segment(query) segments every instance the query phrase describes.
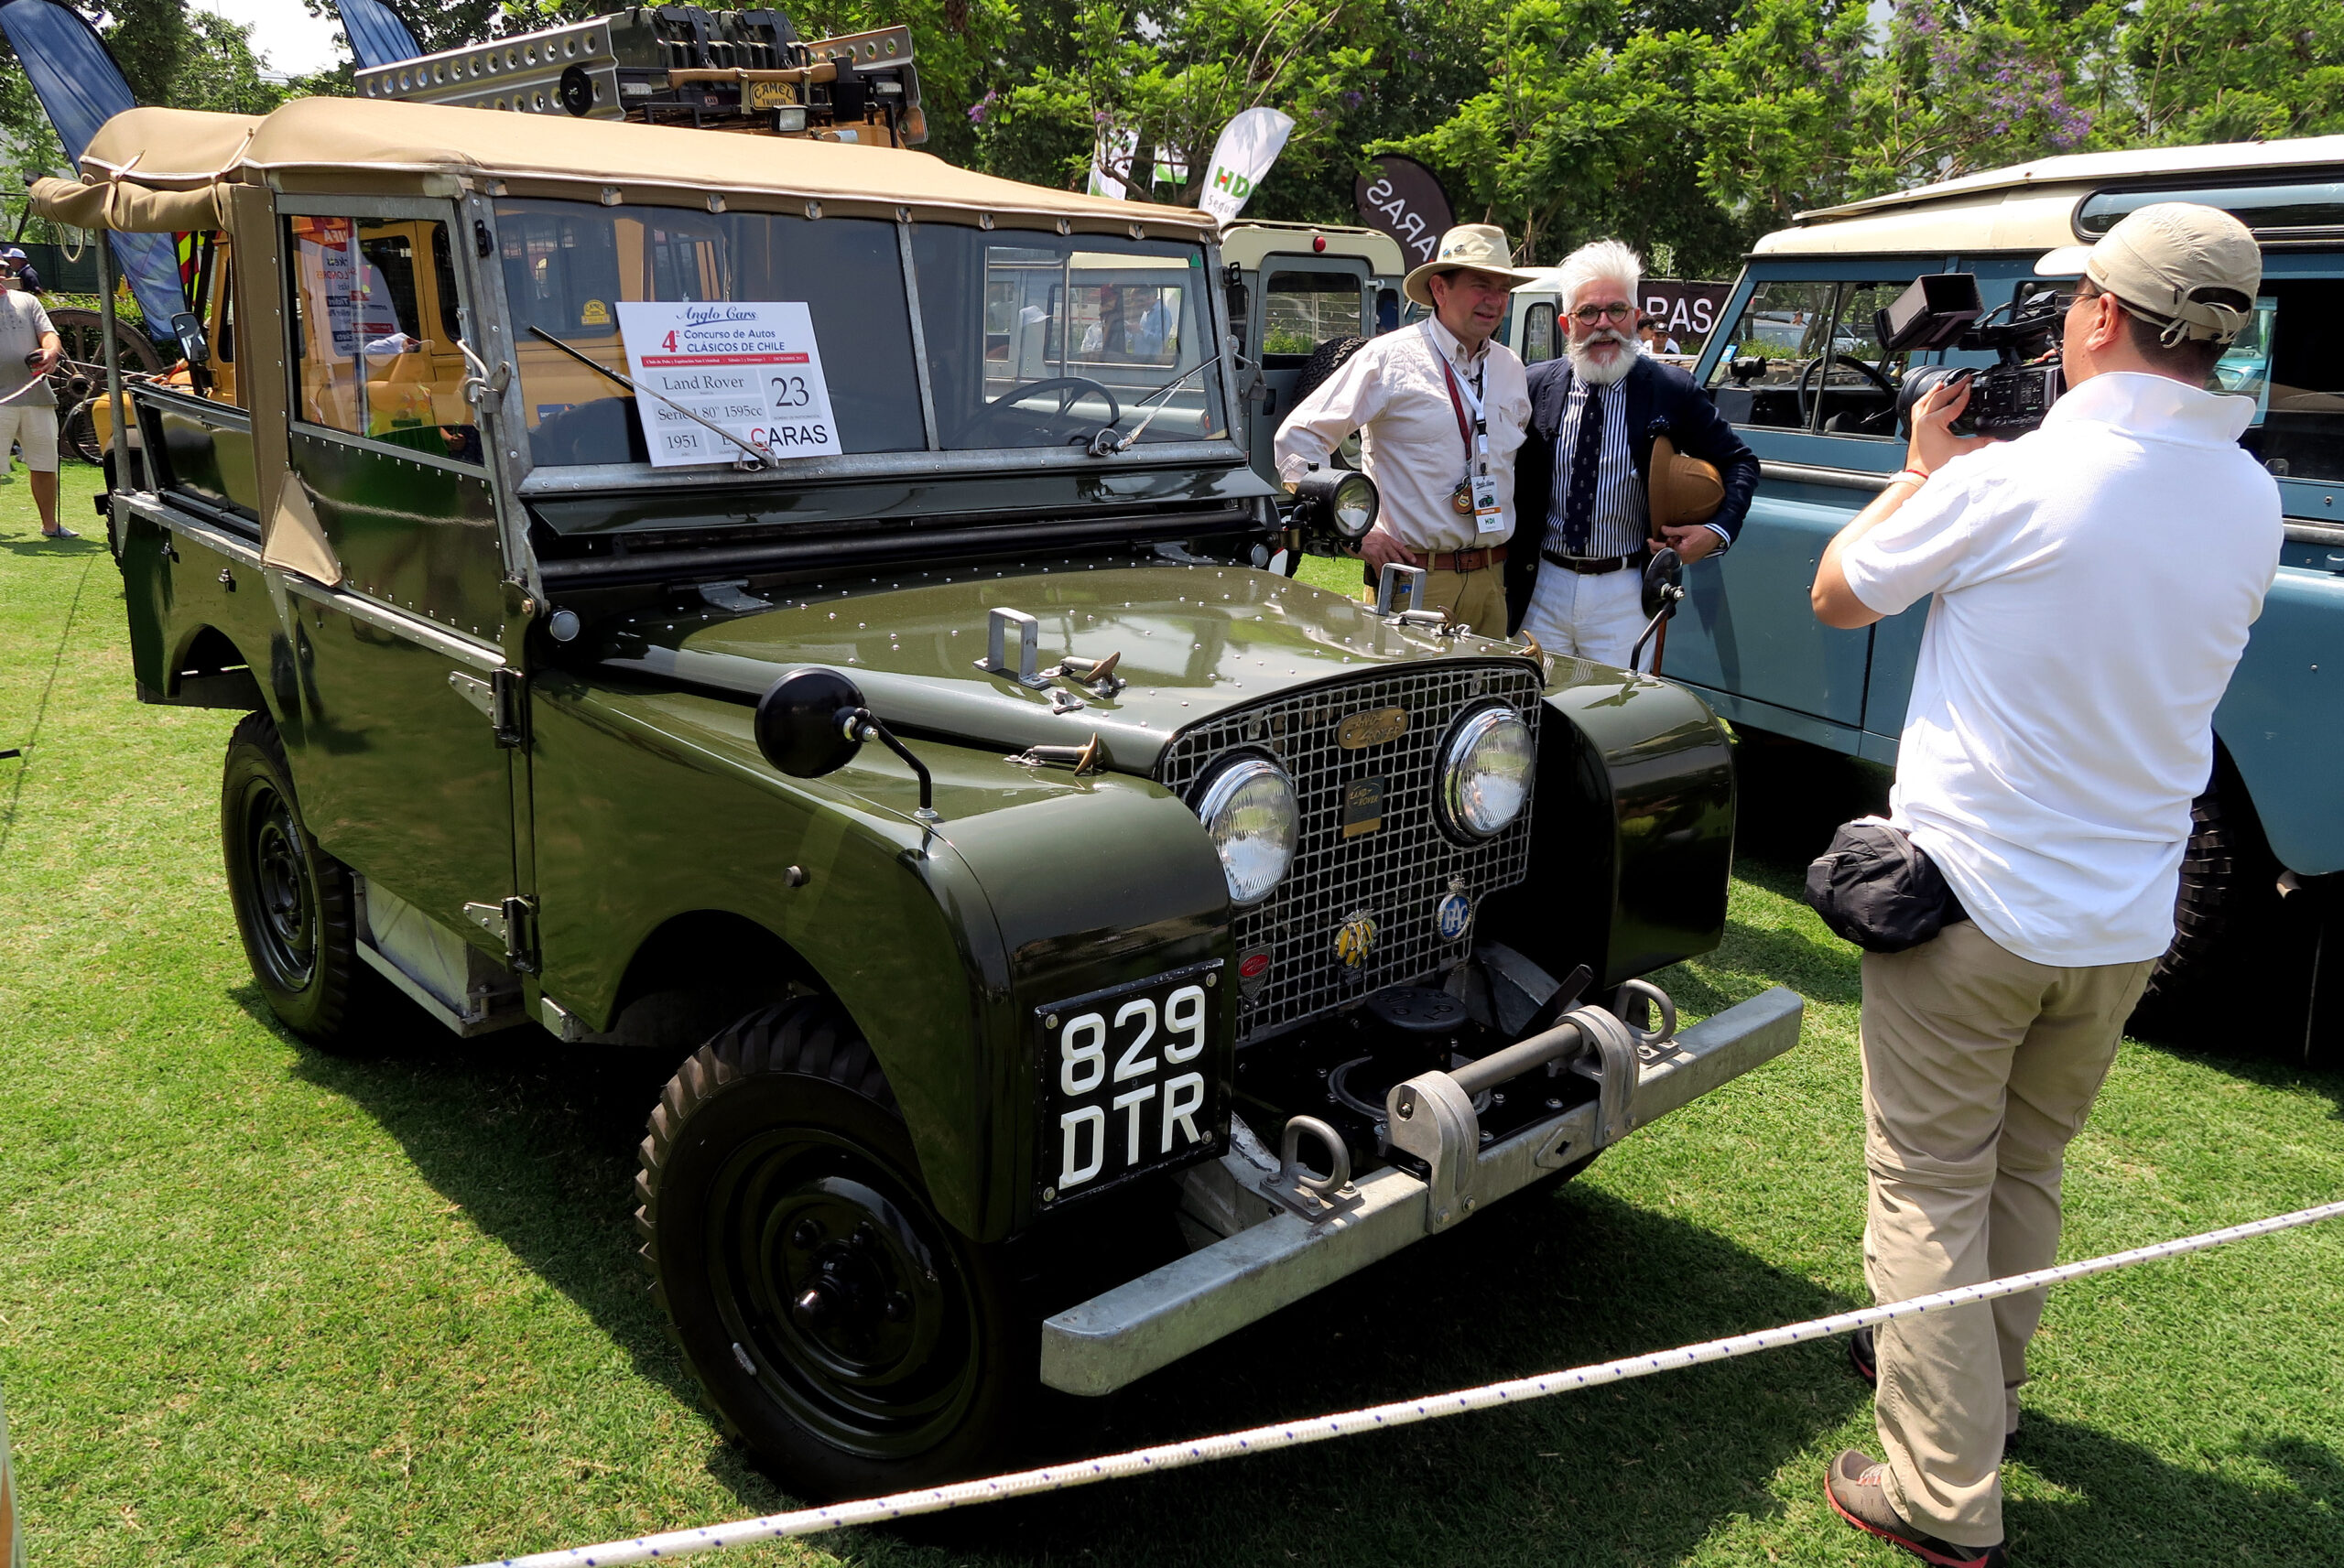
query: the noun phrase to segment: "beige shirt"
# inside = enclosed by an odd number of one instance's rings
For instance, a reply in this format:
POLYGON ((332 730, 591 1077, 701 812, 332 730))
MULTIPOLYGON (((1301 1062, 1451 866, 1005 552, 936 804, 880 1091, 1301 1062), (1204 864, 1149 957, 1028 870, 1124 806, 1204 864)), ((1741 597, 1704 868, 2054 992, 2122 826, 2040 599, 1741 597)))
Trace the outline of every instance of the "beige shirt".
POLYGON ((1373 338, 1293 410, 1280 429, 1275 444, 1278 472, 1288 482, 1325 461, 1337 444, 1356 428, 1362 435, 1362 467, 1381 493, 1381 525, 1412 551, 1471 549, 1503 543, 1515 526, 1514 483, 1515 456, 1526 435, 1530 413, 1525 365, 1515 353, 1492 341, 1469 357, 1457 338, 1434 319, 1373 338), (1487 426, 1488 471, 1497 481, 1503 531, 1479 535, 1473 515, 1455 511, 1450 497, 1468 474, 1468 449, 1440 367, 1445 357, 1464 388, 1471 389, 1478 375, 1487 426))

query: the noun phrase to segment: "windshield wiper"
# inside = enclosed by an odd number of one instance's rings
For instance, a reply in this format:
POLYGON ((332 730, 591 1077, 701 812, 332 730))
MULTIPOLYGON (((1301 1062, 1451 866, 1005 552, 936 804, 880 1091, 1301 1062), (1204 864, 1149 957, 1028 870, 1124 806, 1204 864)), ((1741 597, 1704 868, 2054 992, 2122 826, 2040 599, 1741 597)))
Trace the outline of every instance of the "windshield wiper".
MULTIPOLYGON (((1153 409, 1129 434, 1117 438, 1113 426, 1103 427, 1091 438, 1088 449, 1091 456, 1101 458, 1129 450, 1165 405, 1153 409)), ((1134 406, 1134 410, 1169 392, 1215 362, 1209 358, 1200 358, 1198 365, 1147 395, 1134 406)))
POLYGON ((746 458, 735 460, 738 467, 750 471, 770 467, 770 457, 747 442, 654 389, 641 386, 626 376, 600 363, 539 326, 531 323, 530 331, 591 368, 640 395, 647 395, 741 449, 746 458))

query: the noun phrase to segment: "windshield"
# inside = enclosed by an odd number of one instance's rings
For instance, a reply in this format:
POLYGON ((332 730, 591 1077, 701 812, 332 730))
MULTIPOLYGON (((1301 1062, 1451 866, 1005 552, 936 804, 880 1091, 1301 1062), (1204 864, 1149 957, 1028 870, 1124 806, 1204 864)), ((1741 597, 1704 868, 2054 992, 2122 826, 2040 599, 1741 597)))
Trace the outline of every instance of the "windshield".
MULTIPOLYGON (((807 409, 810 373, 820 383, 827 441, 803 449, 863 453, 923 450, 926 445, 896 230, 888 222, 847 218, 818 220, 764 213, 710 214, 677 209, 515 200, 497 204, 502 260, 535 462, 542 465, 653 461, 637 401, 625 388, 536 334, 538 328, 609 370, 664 387, 668 396, 784 458, 793 454, 784 439, 818 424, 776 417, 776 401, 807 409), (808 320, 814 343, 753 357, 788 364, 743 363, 753 356, 711 354, 707 371, 657 352, 673 322, 754 313, 683 309, 726 302, 794 308, 769 312, 780 327, 808 320), (626 340, 625 315, 662 328, 636 343, 626 340), (621 308, 657 303, 678 308, 637 313, 621 308)), ((653 400, 652 433, 666 447, 694 438, 695 424, 653 400)), ((728 463, 740 453, 721 437, 701 436, 705 452, 661 452, 666 460, 728 463)))
MULTIPOLYGON (((887 222, 515 199, 498 202, 501 257, 536 464, 730 465, 743 452, 702 418, 776 458, 928 450, 898 227, 887 222), (640 399, 578 356, 666 395, 640 399)), ((920 222, 910 232, 939 447, 972 449, 1080 445, 1108 425, 1149 443, 1227 436, 1211 335, 1203 246, 1193 243, 1057 235, 920 222)))
POLYGON ((1203 249, 1199 243, 993 232, 955 225, 920 224, 912 243, 940 445, 950 449, 1076 445, 1106 425, 1128 434, 1154 414, 1140 438, 1143 443, 1200 439, 1227 434, 1217 377, 1199 365, 1219 350, 1212 342, 1203 249))

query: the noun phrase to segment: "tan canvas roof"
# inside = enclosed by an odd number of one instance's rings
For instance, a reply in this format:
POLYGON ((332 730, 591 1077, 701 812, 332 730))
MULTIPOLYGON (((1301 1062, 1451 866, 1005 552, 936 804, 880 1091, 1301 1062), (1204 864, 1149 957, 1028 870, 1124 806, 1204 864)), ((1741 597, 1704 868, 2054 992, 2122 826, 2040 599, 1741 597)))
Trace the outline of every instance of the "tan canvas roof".
POLYGON ((1197 211, 1062 192, 960 169, 925 153, 809 140, 380 101, 308 97, 293 101, 261 118, 149 107, 130 110, 102 125, 81 158, 85 179, 120 179, 151 189, 185 189, 226 178, 317 189, 363 176, 369 189, 447 178, 620 191, 620 199, 774 196, 839 203, 842 209, 898 206, 960 214, 1062 218, 1095 232, 1140 225, 1156 232, 1211 232, 1214 220, 1197 211))

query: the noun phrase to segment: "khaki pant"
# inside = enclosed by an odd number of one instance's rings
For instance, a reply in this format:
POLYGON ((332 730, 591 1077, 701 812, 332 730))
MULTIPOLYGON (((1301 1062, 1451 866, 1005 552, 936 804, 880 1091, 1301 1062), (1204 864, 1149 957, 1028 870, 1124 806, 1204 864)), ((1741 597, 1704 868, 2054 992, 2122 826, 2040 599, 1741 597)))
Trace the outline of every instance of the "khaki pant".
MULTIPOLYGON (((1507 606, 1503 566, 1489 566, 1469 573, 1426 569, 1423 608, 1444 610, 1453 622, 1486 636, 1502 639, 1506 636, 1507 606)), ((1372 606, 1376 592, 1372 587, 1363 597, 1372 606)))
MULTIPOLYGON (((1877 1302, 1894 1301, 2048 1267, 2056 1260, 2063 1151, 2083 1124, 2116 1053, 2122 1024, 2143 990, 2154 960, 2082 968, 2056 968, 2020 958, 1964 921, 1914 950, 1862 958, 1861 1039, 1870 1198, 1864 1245, 1868 1281, 1877 1302)), ((2003 1437, 2015 1427, 2027 1344, 2042 1317, 2042 1291, 1903 1319, 1878 1328, 1876 1422, 1888 1467, 1884 1495, 1908 1522, 1957 1545, 1984 1547, 2003 1541, 1999 1469, 2003 1437)))

